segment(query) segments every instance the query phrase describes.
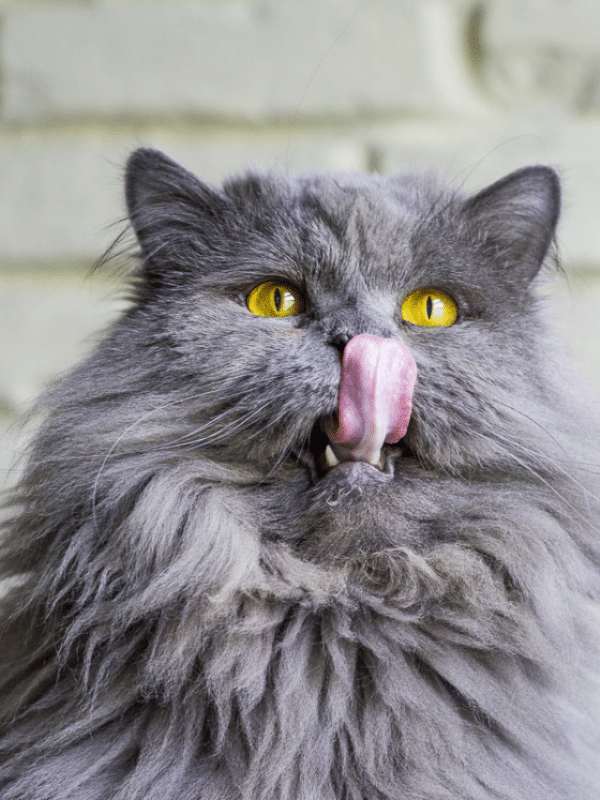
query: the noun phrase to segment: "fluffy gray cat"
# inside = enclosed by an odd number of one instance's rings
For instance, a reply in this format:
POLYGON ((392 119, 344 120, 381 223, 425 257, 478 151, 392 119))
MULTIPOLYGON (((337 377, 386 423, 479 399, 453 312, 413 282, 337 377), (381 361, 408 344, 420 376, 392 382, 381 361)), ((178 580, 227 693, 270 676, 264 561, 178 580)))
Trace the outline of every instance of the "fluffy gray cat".
POLYGON ((554 170, 540 165, 519 170, 472 197, 427 176, 249 175, 212 189, 158 151, 142 149, 132 155, 126 171, 126 205, 141 250, 129 307, 87 359, 48 391, 39 405, 43 415, 4 535, 1 574, 14 585, 3 601, 0 652, 0 787, 2 800, 586 800, 600 798, 600 721, 598 675, 600 576, 600 429, 544 330, 536 290, 542 264, 552 260, 560 187, 554 170))

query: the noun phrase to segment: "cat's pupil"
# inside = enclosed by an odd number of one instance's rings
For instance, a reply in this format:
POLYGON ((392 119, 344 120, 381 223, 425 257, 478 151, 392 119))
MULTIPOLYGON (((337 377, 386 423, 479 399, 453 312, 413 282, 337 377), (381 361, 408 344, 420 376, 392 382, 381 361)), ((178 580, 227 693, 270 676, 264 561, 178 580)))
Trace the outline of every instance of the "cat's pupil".
POLYGON ((427 297, 426 307, 426 311, 428 319, 431 319, 433 310, 433 304, 431 296, 427 297))
POLYGON ((279 312, 281 305, 281 293, 279 289, 280 288, 276 288, 274 292, 273 298, 276 309, 279 312))

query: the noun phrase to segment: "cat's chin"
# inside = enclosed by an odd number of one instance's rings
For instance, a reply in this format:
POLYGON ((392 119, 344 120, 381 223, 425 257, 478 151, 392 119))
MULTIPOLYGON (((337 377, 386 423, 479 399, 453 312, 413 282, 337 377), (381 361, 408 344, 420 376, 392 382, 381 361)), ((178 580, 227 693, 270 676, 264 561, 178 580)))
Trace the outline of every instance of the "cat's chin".
POLYGON ((344 483, 350 486, 361 486, 370 482, 378 482, 383 483, 391 481, 394 475, 393 462, 382 457, 382 467, 376 466, 364 461, 359 461, 353 460, 340 462, 334 466, 327 468, 321 475, 319 479, 319 483, 327 483, 332 482, 339 483, 344 483))

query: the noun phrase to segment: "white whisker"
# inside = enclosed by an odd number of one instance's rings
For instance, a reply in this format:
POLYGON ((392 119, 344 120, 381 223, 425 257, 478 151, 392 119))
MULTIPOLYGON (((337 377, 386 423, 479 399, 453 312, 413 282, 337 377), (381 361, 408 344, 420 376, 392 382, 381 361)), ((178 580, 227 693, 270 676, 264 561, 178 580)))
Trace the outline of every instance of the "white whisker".
MULTIPOLYGON (((543 484, 572 511, 585 522, 585 516, 565 497, 560 493, 552 483, 543 476, 541 469, 551 473, 553 464, 549 459, 545 459, 541 453, 516 445, 513 441, 494 432, 494 434, 490 436, 473 431, 473 435, 483 441, 492 442, 501 447, 503 452, 508 458, 534 476, 539 482, 543 484), (514 452, 514 447, 520 447, 522 458, 514 452), (527 460, 527 457, 533 457, 531 461, 527 460), (535 468, 536 461, 540 469, 535 468), (506 442, 510 447, 504 446, 506 442)), ((588 505, 590 493, 564 469, 559 469, 571 483, 581 489, 588 505)), ((599 499, 593 495, 595 500, 599 499)))

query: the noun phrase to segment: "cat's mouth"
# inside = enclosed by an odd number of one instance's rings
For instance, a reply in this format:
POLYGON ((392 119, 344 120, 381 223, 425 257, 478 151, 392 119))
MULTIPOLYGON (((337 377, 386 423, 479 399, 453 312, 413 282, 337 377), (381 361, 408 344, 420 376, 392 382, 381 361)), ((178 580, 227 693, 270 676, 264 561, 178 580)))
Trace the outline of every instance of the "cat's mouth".
POLYGON ((402 441, 395 444, 384 444, 377 455, 368 460, 354 456, 337 448, 336 454, 326 431, 328 421, 335 420, 335 414, 319 419, 314 425, 308 440, 303 447, 293 452, 295 459, 308 471, 312 481, 316 483, 333 471, 339 474, 346 471, 350 465, 360 465, 367 470, 372 470, 373 476, 380 480, 391 479, 394 475, 394 462, 399 458, 410 455, 406 444, 402 441))
POLYGON ((393 459, 402 452, 401 441, 406 435, 412 410, 412 397, 417 375, 416 363, 408 347, 397 339, 380 337, 364 333, 351 338, 344 347, 336 410, 321 418, 313 428, 308 449, 312 455, 311 473, 318 480, 335 470, 350 472, 375 470, 379 478, 384 475, 393 477, 393 459))

